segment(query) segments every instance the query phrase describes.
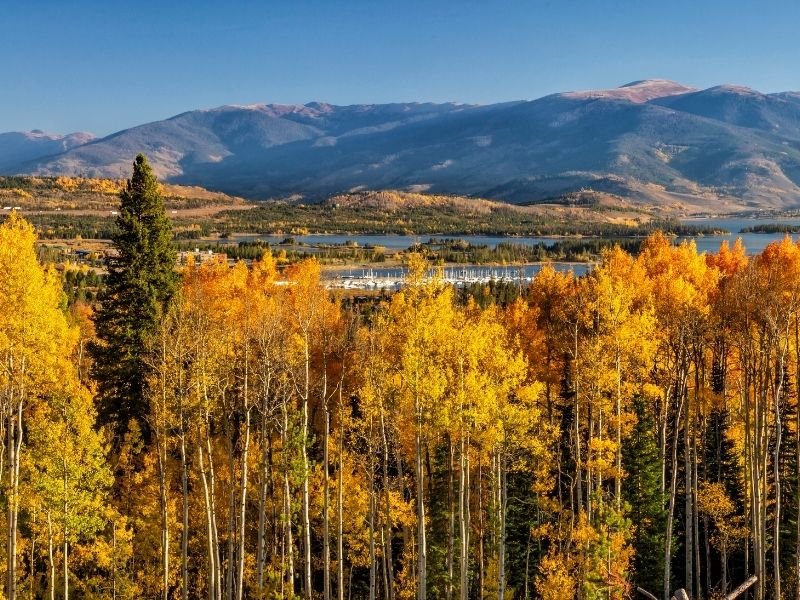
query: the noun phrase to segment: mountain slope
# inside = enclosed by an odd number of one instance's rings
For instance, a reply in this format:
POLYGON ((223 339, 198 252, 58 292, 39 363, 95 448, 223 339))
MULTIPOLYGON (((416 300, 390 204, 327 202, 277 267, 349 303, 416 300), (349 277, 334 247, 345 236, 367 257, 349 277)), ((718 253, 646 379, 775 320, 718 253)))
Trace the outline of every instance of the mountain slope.
POLYGON ((781 137, 800 140, 800 100, 779 94, 769 95, 741 86, 723 85, 700 91, 654 99, 653 103, 668 107, 675 110, 709 118, 744 127, 773 132, 781 137))
POLYGON ((672 81, 661 79, 651 79, 631 82, 617 88, 598 90, 592 90, 564 93, 563 96, 578 99, 586 99, 609 98, 620 99, 638 103, 646 102, 655 99, 689 93, 697 90, 672 81))
POLYGON ((17 165, 26 161, 34 160, 61 153, 75 147, 88 143, 95 138, 92 134, 82 132, 65 135, 51 134, 38 130, 27 132, 18 132, 0 133, 0 171, 12 169, 17 165))
POLYGON ((782 208, 800 206, 800 93, 764 94, 737 86, 721 86, 701 91, 664 80, 644 80, 613 89, 555 94, 540 99, 481 106, 454 104, 403 104, 336 106, 325 104, 228 106, 184 113, 166 120, 142 125, 42 158, 24 156, 13 165, 0 163, 0 171, 41 174, 80 174, 111 177, 126 176, 133 154, 146 151, 160 177, 175 183, 194 184, 252 198, 303 196, 312 200, 341 192, 365 189, 398 189, 476 195, 523 203, 542 201, 587 187, 648 203, 678 203, 690 210, 728 210, 757 207, 782 208))

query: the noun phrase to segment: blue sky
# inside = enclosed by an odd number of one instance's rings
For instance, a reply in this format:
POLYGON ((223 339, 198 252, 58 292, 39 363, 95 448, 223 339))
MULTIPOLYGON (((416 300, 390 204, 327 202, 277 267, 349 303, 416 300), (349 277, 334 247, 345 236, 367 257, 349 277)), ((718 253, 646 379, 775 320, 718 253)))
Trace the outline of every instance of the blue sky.
POLYGON ((616 86, 633 80, 653 77, 673 79, 702 88, 725 82, 743 84, 765 91, 800 90, 800 49, 796 41, 800 25, 799 0, 545 0, 449 1, 263 0, 256 2, 223 2, 172 0, 81 1, 0 0, 0 131, 39 129, 61 132, 85 130, 103 134, 196 108, 260 102, 303 103, 316 100, 342 104, 400 101, 456 101, 482 103, 535 98, 557 91, 616 86))

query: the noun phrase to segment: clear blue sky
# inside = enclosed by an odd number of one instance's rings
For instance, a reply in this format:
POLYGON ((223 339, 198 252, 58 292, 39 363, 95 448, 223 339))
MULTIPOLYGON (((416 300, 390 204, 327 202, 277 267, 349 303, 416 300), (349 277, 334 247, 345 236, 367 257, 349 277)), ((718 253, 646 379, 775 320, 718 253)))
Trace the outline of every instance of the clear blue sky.
POLYGON ((254 2, 187 0, 66 1, 0 0, 0 131, 38 129, 60 132, 87 130, 103 134, 196 108, 261 102, 302 103, 316 100, 342 104, 400 101, 457 101, 482 103, 539 97, 551 92, 613 86, 644 78, 669 78, 700 87, 737 82, 765 91, 800 90, 800 0, 469 0, 449 1, 263 0, 254 2))

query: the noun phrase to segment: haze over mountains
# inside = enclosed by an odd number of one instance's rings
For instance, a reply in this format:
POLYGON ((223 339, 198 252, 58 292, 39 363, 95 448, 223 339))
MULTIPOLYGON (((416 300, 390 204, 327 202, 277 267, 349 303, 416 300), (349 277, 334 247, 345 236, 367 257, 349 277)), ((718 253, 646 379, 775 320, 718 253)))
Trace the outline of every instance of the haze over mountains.
POLYGON ((643 80, 613 89, 563 93, 532 100, 483 105, 412 103, 342 106, 325 104, 228 106, 189 112, 122 131, 98 140, 85 133, 62 137, 33 132, 25 134, 0 134, 0 172, 8 174, 70 174, 119 178, 128 175, 132 158, 139 150, 147 153, 159 176, 171 182, 198 185, 256 199, 299 195, 313 200, 341 191, 368 189, 399 189, 473 195, 516 202, 539 202, 587 187, 644 202, 680 204, 692 210, 734 210, 748 208, 787 208, 800 206, 800 93, 763 94, 745 87, 728 85, 698 90, 665 80, 643 80))

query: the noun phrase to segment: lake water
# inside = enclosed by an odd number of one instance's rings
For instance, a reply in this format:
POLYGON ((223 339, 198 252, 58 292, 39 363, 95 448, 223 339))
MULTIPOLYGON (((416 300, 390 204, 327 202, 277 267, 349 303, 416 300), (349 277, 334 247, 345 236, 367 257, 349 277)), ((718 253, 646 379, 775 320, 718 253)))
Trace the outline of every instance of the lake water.
MULTIPOLYGON (((781 233, 772 234, 750 233, 741 233, 742 229, 760 224, 777 223, 800 226, 800 218, 765 218, 761 219, 751 218, 700 218, 696 219, 685 219, 681 221, 687 224, 718 228, 732 232, 728 235, 720 236, 702 236, 680 239, 694 239, 700 252, 716 252, 719 248, 722 241, 726 240, 733 244, 737 238, 741 238, 748 254, 756 254, 761 252, 770 242, 782 240, 785 234, 781 233)), ((800 237, 795 234, 792 238, 797 241, 800 237)))
MULTIPOLYGON (((514 237, 469 235, 465 236, 447 235, 339 235, 313 234, 291 236, 297 244, 314 245, 324 244, 340 245, 350 242, 354 242, 363 247, 378 246, 391 250, 400 250, 405 249, 416 243, 422 243, 432 240, 461 239, 475 245, 486 245, 493 248, 503 242, 530 245, 543 244, 550 246, 563 238, 543 237, 514 237)), ((700 252, 716 252, 725 239, 731 244, 740 236, 749 254, 754 254, 762 251, 770 242, 782 239, 784 234, 741 233, 742 229, 761 223, 784 223, 800 226, 800 217, 796 218, 776 218, 766 219, 744 218, 703 218, 682 220, 687 224, 723 229, 731 233, 727 235, 699 236, 678 239, 694 239, 700 252)), ((286 235, 235 235, 230 241, 251 241, 260 240, 276 246, 286 239, 286 235)))
MULTIPOLYGON (((314 234, 290 236, 296 241, 292 248, 314 250, 307 246, 324 245, 340 245, 355 243, 362 247, 379 246, 391 251, 406 249, 416 243, 423 243, 430 240, 441 241, 454 238, 464 240, 474 245, 485 245, 493 248, 504 242, 529 245, 544 244, 549 246, 564 238, 542 237, 514 237, 470 235, 466 236, 446 235, 337 235, 314 234)), ((707 218, 685 219, 683 223, 730 231, 725 235, 706 235, 677 238, 695 240, 699 252, 717 252, 723 240, 733 244, 737 238, 741 238, 749 254, 759 253, 771 242, 783 239, 784 234, 742 233, 742 229, 762 223, 782 223, 800 226, 800 217, 794 218, 707 218)), ((395 267, 366 266, 325 272, 325 277, 335 287, 358 289, 376 289, 397 288, 402 285, 405 275, 405 270, 395 267)), ((444 269, 444 278, 455 285, 464 285, 478 281, 484 282, 492 280, 525 283, 541 270, 542 265, 534 264, 515 267, 487 267, 476 265, 461 266, 444 269)), ((283 235, 237 235, 230 238, 229 243, 260 240, 274 246, 278 245, 288 237, 283 235)), ((587 271, 588 265, 575 263, 551 263, 555 270, 570 271, 580 276, 587 271)), ((800 239, 800 235, 795 235, 793 239, 800 239)))
POLYGON ((316 245, 322 244, 337 245, 354 242, 363 247, 378 246, 391 250, 403 250, 416 243, 424 243, 430 240, 441 241, 452 239, 464 240, 474 245, 486 245, 493 248, 502 242, 534 245, 540 243, 551 245, 559 240, 551 237, 518 237, 466 235, 352 235, 329 234, 289 235, 234 235, 230 239, 236 241, 263 241, 275 246, 289 237, 299 244, 316 245))

